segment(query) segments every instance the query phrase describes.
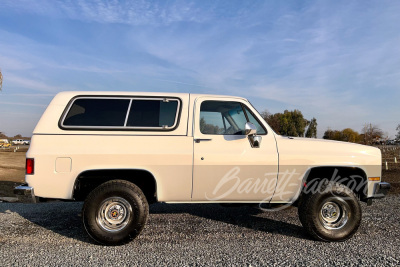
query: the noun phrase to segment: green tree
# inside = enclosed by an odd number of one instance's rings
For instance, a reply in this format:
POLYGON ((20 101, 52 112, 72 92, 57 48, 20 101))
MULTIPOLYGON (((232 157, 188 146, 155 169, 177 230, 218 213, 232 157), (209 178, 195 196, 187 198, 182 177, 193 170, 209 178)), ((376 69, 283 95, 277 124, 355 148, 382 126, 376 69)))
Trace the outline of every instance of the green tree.
POLYGON ((328 130, 326 130, 324 134, 323 139, 335 140, 339 141, 343 141, 342 138, 342 132, 337 130, 332 130, 328 128, 328 130))
POLYGON ((278 113, 272 114, 267 111, 262 112, 261 114, 264 119, 275 132, 282 135, 288 136, 303 137, 305 134, 306 128, 310 122, 303 117, 302 111, 296 110, 290 111, 286 110, 282 113, 278 113))
POLYGON ((317 122, 315 117, 313 117, 311 121, 310 121, 306 132, 305 137, 312 138, 317 138, 317 122))
POLYGON ((215 134, 221 134, 224 130, 225 129, 220 129, 218 126, 210 124, 207 124, 204 118, 201 118, 200 121, 200 129, 202 133, 215 134))
POLYGON ((274 131, 278 134, 280 134, 280 123, 279 118, 281 114, 282 113, 278 113, 272 114, 266 110, 262 112, 261 115, 263 118, 274 131))
POLYGON ((360 137, 359 133, 350 128, 345 128, 347 129, 342 130, 342 135, 343 141, 351 142, 356 143, 360 142, 360 137))
POLYGON ((329 128, 324 132, 323 139, 326 139, 333 140, 334 131, 329 128))
POLYGON ((288 136, 303 137, 305 132, 305 130, 308 124, 308 121, 304 118, 302 112, 296 109, 292 111, 285 110, 283 114, 281 115, 280 120, 281 126, 280 130, 280 134, 288 136))
POLYGON ((339 131, 340 130, 331 130, 329 127, 325 132, 323 138, 325 139, 341 141, 357 143, 359 143, 361 139, 360 138, 360 134, 352 129, 351 128, 347 128, 343 130, 339 131))

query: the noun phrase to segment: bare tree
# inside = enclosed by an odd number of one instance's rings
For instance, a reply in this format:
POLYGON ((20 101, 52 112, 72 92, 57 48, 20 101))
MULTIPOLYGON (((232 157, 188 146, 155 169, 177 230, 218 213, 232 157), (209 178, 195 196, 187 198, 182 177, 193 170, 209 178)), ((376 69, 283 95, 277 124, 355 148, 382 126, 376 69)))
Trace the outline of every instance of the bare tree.
POLYGON ((368 123, 366 124, 365 124, 362 130, 362 135, 363 143, 367 145, 371 145, 379 141, 380 138, 383 137, 384 134, 382 130, 376 125, 370 124, 372 123, 368 123))
POLYGON ((8 138, 5 134, 5 133, 0 131, 0 139, 7 139, 8 138))

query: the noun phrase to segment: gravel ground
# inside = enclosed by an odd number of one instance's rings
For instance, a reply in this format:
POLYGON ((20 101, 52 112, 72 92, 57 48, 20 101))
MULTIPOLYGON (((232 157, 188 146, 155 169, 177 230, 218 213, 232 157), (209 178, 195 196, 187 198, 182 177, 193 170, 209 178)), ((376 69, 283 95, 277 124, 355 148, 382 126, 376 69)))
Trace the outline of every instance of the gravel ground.
POLYGON ((360 265, 391 266, 400 265, 400 216, 398 212, 400 208, 400 195, 390 195, 385 199, 379 200, 369 207, 362 203, 363 219, 360 229, 352 239, 341 243, 325 243, 312 240, 304 233, 297 216, 297 208, 291 208, 277 212, 263 212, 257 209, 248 207, 226 208, 213 204, 172 205, 156 204, 151 206, 149 220, 142 234, 134 241, 126 245, 115 247, 107 247, 94 244, 87 236, 81 225, 80 211, 83 203, 58 203, 34 204, 0 203, 0 266, 65 266, 78 265, 93 266, 102 265, 129 266, 214 265, 267 266, 281 265, 316 266, 349 266, 360 265))

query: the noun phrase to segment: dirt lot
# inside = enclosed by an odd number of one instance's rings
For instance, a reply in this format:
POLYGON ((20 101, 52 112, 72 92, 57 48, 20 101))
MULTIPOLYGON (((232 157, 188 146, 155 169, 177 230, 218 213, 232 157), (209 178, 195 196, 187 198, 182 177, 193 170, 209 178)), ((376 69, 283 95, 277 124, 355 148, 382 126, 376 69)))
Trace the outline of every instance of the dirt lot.
POLYGON ((24 178, 25 168, 25 155, 26 151, 27 150, 23 151, 19 151, 14 153, 15 152, 0 152, 0 180, 5 181, 23 182, 24 178))
POLYGON ((382 179, 383 181, 391 183, 392 189, 391 187, 390 193, 400 194, 400 146, 382 146, 378 148, 380 148, 382 152, 382 179), (386 170, 386 161, 387 165, 388 170, 386 170), (395 162, 395 157, 397 162, 395 162))
POLYGON ((25 155, 28 147, 22 147, 16 152, 14 152, 15 147, 13 147, 5 150, 0 149, 0 197, 12 197, 14 196, 12 191, 15 186, 24 182, 25 168, 25 155))

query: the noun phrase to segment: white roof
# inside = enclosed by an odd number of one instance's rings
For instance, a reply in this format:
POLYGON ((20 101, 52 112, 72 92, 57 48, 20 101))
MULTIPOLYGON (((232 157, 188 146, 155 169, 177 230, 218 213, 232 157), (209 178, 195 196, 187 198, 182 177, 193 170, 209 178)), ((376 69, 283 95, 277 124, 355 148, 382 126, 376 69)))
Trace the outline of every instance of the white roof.
POLYGON ((71 98, 78 95, 85 95, 92 96, 90 95, 101 96, 155 96, 178 97, 186 97, 190 95, 193 98, 210 96, 213 97, 232 97, 236 98, 245 99, 246 98, 241 97, 226 95, 203 94, 182 93, 166 92, 139 92, 131 91, 133 92, 127 91, 65 91, 57 94, 58 97, 64 97, 71 98))

